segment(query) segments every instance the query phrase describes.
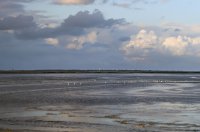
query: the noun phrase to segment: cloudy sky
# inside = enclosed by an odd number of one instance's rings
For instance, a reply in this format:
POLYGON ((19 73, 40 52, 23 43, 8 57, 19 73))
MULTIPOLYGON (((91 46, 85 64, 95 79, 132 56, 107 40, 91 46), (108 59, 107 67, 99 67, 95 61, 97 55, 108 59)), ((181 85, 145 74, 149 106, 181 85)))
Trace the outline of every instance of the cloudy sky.
POLYGON ((118 69, 163 70, 200 70, 200 12, 199 8, 200 0, 0 0, 0 69, 100 69, 118 69))

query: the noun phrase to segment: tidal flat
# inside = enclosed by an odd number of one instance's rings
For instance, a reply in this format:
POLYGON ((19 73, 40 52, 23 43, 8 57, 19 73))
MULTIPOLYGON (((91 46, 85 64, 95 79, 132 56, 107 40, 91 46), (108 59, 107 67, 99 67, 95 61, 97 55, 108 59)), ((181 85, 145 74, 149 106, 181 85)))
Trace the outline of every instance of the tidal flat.
POLYGON ((173 74, 167 73, 163 74, 145 73, 119 74, 108 74, 104 73, 98 74, 89 74, 85 73, 79 74, 55 74, 0 74, 0 132, 85 132, 167 132, 200 131, 200 74, 173 74))

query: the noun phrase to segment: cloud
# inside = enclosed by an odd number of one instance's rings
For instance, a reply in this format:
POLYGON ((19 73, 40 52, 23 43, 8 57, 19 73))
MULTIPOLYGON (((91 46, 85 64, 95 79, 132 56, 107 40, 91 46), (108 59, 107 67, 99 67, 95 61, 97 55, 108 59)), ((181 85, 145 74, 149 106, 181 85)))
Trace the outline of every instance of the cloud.
POLYGON ((187 38, 181 37, 183 36, 179 36, 177 37, 169 37, 164 40, 163 45, 166 49, 170 51, 173 55, 177 55, 179 56, 184 55, 185 51, 186 53, 186 48, 188 45, 187 38))
POLYGON ((111 19, 105 20, 104 16, 103 15, 99 10, 95 10, 92 14, 88 11, 81 11, 79 12, 75 15, 71 15, 66 19, 65 20, 62 24, 61 26, 64 27, 69 27, 67 26, 76 27, 84 28, 97 27, 107 27, 124 22, 124 19, 111 19))
POLYGON ((14 15, 24 12, 23 6, 20 4, 12 3, 8 2, 10 3, 6 2, 0 1, 0 18, 11 15, 14 15))
POLYGON ((200 52, 199 54, 200 50, 199 51, 200 43, 200 37, 192 38, 193 37, 183 36, 179 36, 177 37, 171 37, 165 38, 165 39, 162 44, 166 50, 167 49, 171 54, 178 56, 186 55, 199 56, 200 58, 200 52))
POLYGON ((58 46, 59 44, 59 40, 55 38, 46 38, 45 41, 47 44, 54 46, 58 46))
POLYGON ((129 58, 139 60, 143 60, 152 49, 157 48, 158 37, 157 36, 154 32, 155 31, 149 31, 149 32, 143 29, 144 30, 140 30, 138 34, 136 35, 131 36, 131 40, 127 43, 126 43, 122 46, 120 50, 123 51, 124 54, 129 58))
POLYGON ((153 32, 155 31, 149 31, 149 32, 143 29, 143 30, 140 31, 136 36, 132 36, 132 39, 128 45, 130 47, 135 47, 133 46, 142 48, 146 49, 151 48, 157 43, 157 37, 155 33, 153 32))
POLYGON ((1 20, 0 21, 0 30, 16 30, 23 29, 33 27, 37 26, 35 25, 37 24, 33 21, 33 17, 32 16, 28 16, 18 15, 20 16, 12 17, 5 17, 1 20))
POLYGON ((128 8, 132 9, 131 8, 135 10, 143 10, 144 6, 145 5, 150 4, 165 3, 167 3, 162 1, 164 0, 125 0, 121 1, 119 0, 117 1, 113 1, 112 4, 114 6, 124 8, 128 8))
POLYGON ((110 0, 102 0, 102 3, 106 3, 110 0))
MULTIPOLYGON (((56 22, 54 21, 58 22, 59 21, 52 18, 54 17, 48 16, 51 14, 46 14, 46 11, 44 10, 32 9, 26 8, 24 7, 33 4, 35 3, 33 2, 40 2, 37 0, 0 0, 0 21, 2 22, 3 19, 6 20, 10 18, 16 19, 20 16, 29 16, 35 19, 40 26, 47 24, 45 23, 56 22)), ((22 17, 21 23, 25 24, 25 20, 24 22, 22 17)), ((13 28, 15 24, 13 24, 12 26, 13 28)), ((18 25, 20 24, 18 23, 17 23, 18 25)), ((48 0, 43 0, 46 1, 48 0)), ((17 20, 12 20, 15 21, 17 20)), ((19 19, 18 21, 20 21, 19 19)), ((27 21, 29 21, 28 19, 27 21)))
POLYGON ((132 3, 138 3, 151 4, 164 3, 166 3, 171 0, 131 0, 132 3))
POLYGON ((155 59, 160 57, 159 56, 183 57, 187 56, 200 57, 200 37, 190 37, 186 35, 170 36, 166 36, 166 34, 159 34, 159 36, 153 31, 152 30, 148 31, 143 29, 144 30, 140 30, 137 34, 131 36, 131 37, 130 41, 127 41, 123 43, 120 49, 124 55, 126 59, 133 61, 138 60, 146 60, 154 57, 155 59))
POLYGON ((129 3, 118 3, 114 2, 113 5, 114 6, 116 6, 124 8, 128 8, 132 5, 129 3))
POLYGON ((194 35, 197 34, 195 35, 199 35, 200 33, 200 25, 198 24, 194 24, 190 25, 192 24, 188 25, 179 23, 163 23, 162 26, 163 27, 169 30, 172 29, 170 30, 179 31, 180 33, 180 30, 182 34, 189 34, 187 33, 191 34, 190 33, 194 35))
POLYGON ((58 26, 54 28, 44 27, 46 28, 39 28, 41 27, 27 29, 25 30, 17 31, 16 34, 17 37, 23 39, 33 39, 55 37, 65 35, 79 36, 85 34, 86 31, 85 30, 93 28, 103 28, 110 27, 116 24, 121 24, 125 22, 124 19, 105 19, 103 15, 99 10, 95 10, 95 11, 91 13, 88 11, 81 11, 74 15, 71 15, 67 18, 58 26))
POLYGON ((66 48, 69 49, 73 49, 78 50, 82 49, 84 44, 88 43, 93 44, 96 42, 97 38, 97 33, 96 32, 92 32, 84 36, 77 37, 73 37, 70 43, 66 45, 66 48))
POLYGON ((34 1, 35 0, 0 0, 0 18, 10 16, 16 16, 20 14, 25 13, 25 12, 24 8, 23 3, 26 3, 34 1))
POLYGON ((54 0, 55 5, 56 4, 63 5, 86 5, 94 3, 95 0, 54 0))
POLYGON ((35 0, 13 0, 15 1, 11 0, 5 0, 7 1, 3 0, 0 0, 0 2, 15 2, 15 3, 19 2, 17 3, 22 2, 28 2, 37 1, 35 0))

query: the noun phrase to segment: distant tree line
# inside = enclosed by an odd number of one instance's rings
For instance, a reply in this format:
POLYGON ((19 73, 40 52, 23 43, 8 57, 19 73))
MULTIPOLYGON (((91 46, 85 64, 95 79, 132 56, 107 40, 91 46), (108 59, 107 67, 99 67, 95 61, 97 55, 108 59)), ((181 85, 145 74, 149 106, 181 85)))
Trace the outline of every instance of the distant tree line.
POLYGON ((136 73, 161 73, 180 74, 188 74, 193 73, 200 74, 200 71, 167 71, 151 70, 0 70, 0 74, 40 74, 61 73, 111 73, 115 74, 114 73, 118 74, 123 73, 121 74, 136 73))

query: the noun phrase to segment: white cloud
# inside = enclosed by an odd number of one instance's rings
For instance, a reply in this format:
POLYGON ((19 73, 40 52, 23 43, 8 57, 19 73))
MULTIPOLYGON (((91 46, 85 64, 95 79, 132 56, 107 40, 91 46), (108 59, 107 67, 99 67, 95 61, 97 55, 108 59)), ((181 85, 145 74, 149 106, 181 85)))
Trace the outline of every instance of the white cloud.
POLYGON ((142 48, 153 48, 153 47, 157 42, 157 37, 155 33, 153 32, 155 31, 149 31, 149 32, 145 30, 141 30, 136 36, 137 37, 133 36, 132 35, 132 39, 129 43, 129 46, 134 46, 142 48))
POLYGON ((192 38, 193 37, 183 36, 180 36, 176 37, 169 37, 164 40, 162 44, 163 44, 164 47, 168 50, 174 55, 179 56, 184 55, 188 55, 199 56, 200 54, 200 48, 199 50, 200 42, 200 37, 192 38))
POLYGON ((124 54, 130 58, 131 56, 131 59, 138 59, 136 60, 144 59, 144 58, 148 53, 151 49, 156 48, 157 48, 156 46, 158 41, 158 37, 157 36, 154 32, 155 31, 149 31, 149 32, 145 30, 141 30, 137 35, 132 36, 130 41, 129 42, 124 44, 121 49, 124 53, 124 54))
POLYGON ((45 42, 50 45, 57 46, 59 45, 59 40, 55 38, 49 38, 45 39, 45 42))
POLYGON ((194 45, 200 45, 200 37, 195 37, 197 38, 191 38, 189 39, 191 44, 194 45))
POLYGON ((163 45, 167 50, 168 50, 174 55, 180 56, 185 54, 186 50, 186 48, 188 45, 188 41, 187 39, 189 38, 185 37, 180 36, 176 37, 169 37, 164 40, 163 45))
POLYGON ((78 50, 82 49, 85 43, 95 44, 94 43, 96 42, 97 38, 97 33, 96 32, 92 32, 84 36, 77 37, 73 37, 70 43, 67 45, 66 46, 67 49, 73 49, 78 50))
POLYGON ((170 36, 166 36, 166 34, 158 34, 161 36, 156 35, 155 31, 140 30, 136 35, 131 36, 131 37, 130 41, 123 43, 121 48, 120 49, 123 53, 124 54, 126 59, 131 60, 143 60, 148 58, 151 57, 156 54, 156 55, 175 56, 180 56, 178 57, 185 56, 191 56, 200 57, 200 37, 191 37, 186 35, 170 36))
POLYGON ((93 3, 95 0, 54 0, 54 3, 62 5, 85 5, 93 3))

